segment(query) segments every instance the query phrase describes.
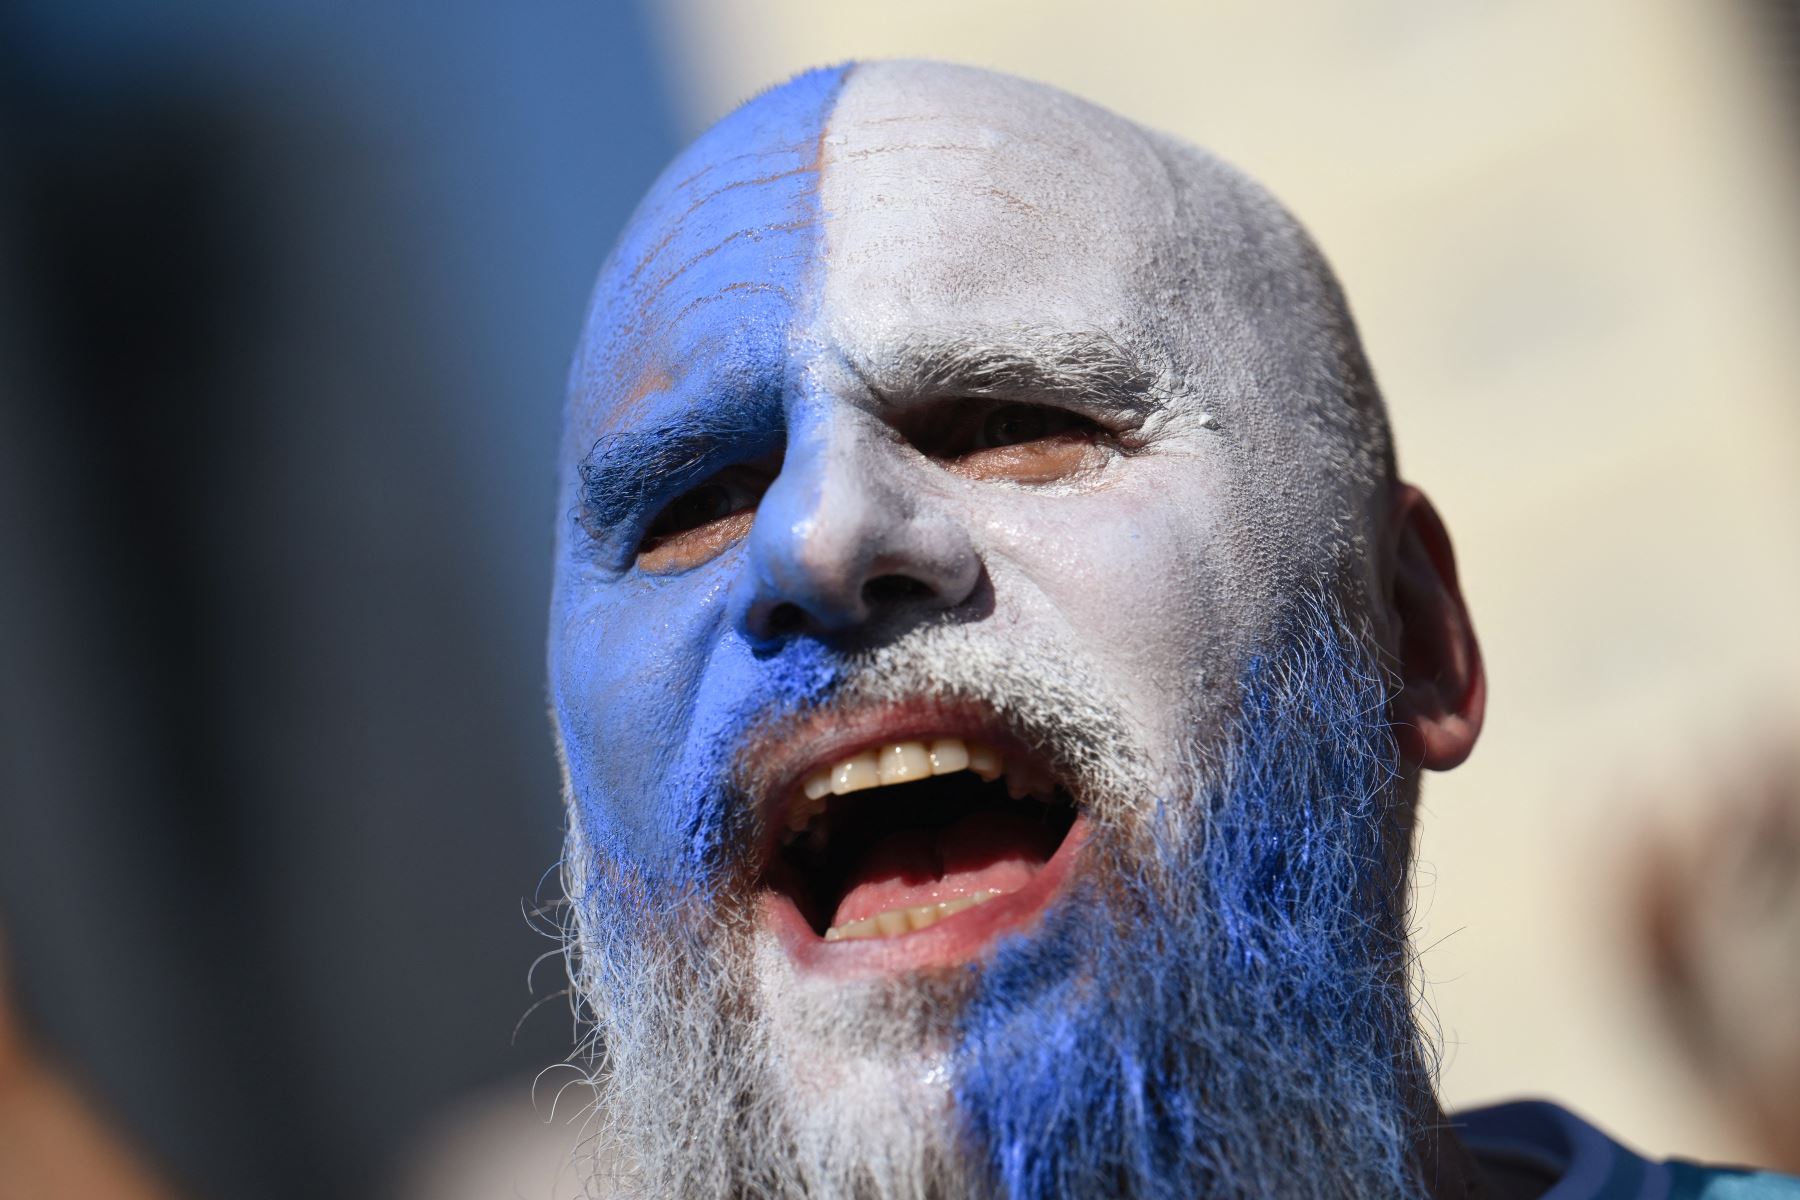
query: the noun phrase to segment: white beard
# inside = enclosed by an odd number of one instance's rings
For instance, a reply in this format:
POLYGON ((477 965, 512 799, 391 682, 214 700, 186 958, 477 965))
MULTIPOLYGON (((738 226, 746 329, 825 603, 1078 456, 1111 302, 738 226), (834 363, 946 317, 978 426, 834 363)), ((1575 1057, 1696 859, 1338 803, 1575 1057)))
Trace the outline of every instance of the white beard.
MULTIPOLYGON (((734 920, 738 932, 677 948, 642 938, 629 950, 606 936, 603 963, 580 908, 576 909, 577 989, 584 998, 630 994, 636 1002, 596 1008, 596 1122, 591 1139, 592 1194, 604 1196, 736 1197, 744 1195, 882 1200, 979 1195, 955 1142, 948 1063, 954 1017, 971 980, 841 983, 800 975, 771 935, 734 920)), ((572 864, 588 862, 574 832, 568 846, 572 888, 586 883, 572 864)))
MULTIPOLYGON (((810 978, 797 970, 769 931, 757 927, 748 896, 728 888, 720 902, 701 912, 699 900, 643 896, 654 937, 626 937, 590 903, 574 902, 570 961, 578 995, 596 1016, 597 1176, 624 1195, 718 1197, 747 1194, 827 1200, 957 1200, 982 1194, 977 1172, 958 1143, 949 1059, 956 1020, 977 980, 969 971, 919 980, 845 982, 810 978)), ((926 627, 854 660, 835 701, 853 707, 923 696, 979 699, 1057 747, 1067 776, 1079 779, 1096 818, 1119 820, 1124 806, 1154 794, 1144 734, 1094 673, 1063 656, 1028 662, 964 625, 926 627)), ((569 897, 616 896, 616 888, 592 888, 599 866, 572 820, 563 865, 569 897)))
MULTIPOLYGON (((805 976, 756 920, 753 888, 740 880, 677 896, 650 893, 616 864, 598 862, 572 820, 564 873, 575 916, 570 964, 578 994, 594 1014, 598 1088, 595 1183, 600 1194, 665 1197, 806 1197, 818 1200, 951 1200, 992 1195, 995 1175, 967 1138, 955 1101, 958 1024, 983 984, 975 969, 926 978, 848 983, 805 976)), ((1108 868, 1135 874, 1139 909, 1147 896, 1191 908, 1212 902, 1196 884, 1193 854, 1169 856, 1208 814, 1199 797, 1229 794, 1217 746, 1190 745, 1153 755, 1122 704, 1108 701, 1091 674, 1072 665, 997 660, 957 626, 926 629, 868 657, 840 696, 852 702, 921 695, 980 697, 1059 750, 1060 766, 1076 783, 1098 832, 1089 849, 1110 836, 1108 868), (1145 774, 1150 762, 1177 763, 1178 779, 1157 780, 1145 774)), ((1332 1050, 1269 1032, 1265 1005, 1258 1034, 1243 1030, 1242 1061, 1275 1064, 1241 1109, 1218 1113, 1224 1140, 1205 1152, 1227 1165, 1230 1194, 1338 1197, 1405 1193, 1394 1180, 1410 1114, 1394 1095, 1428 1100, 1401 1016, 1341 1073, 1332 1050), (1341 1081, 1343 1097, 1307 1095, 1321 1077, 1341 1081), (1392 1058, 1392 1069, 1360 1067, 1392 1058)), ((1261 1000, 1195 1000, 1203 1054, 1236 1062, 1235 1039, 1261 1000)), ((1093 935, 1129 938, 1133 917, 1127 909, 1094 916, 1093 935)), ((1351 951, 1342 977, 1364 987, 1381 972, 1351 951)), ((1173 989, 1184 994, 1237 986, 1218 972, 1173 989)), ((1112 958, 1128 972, 1106 977, 1129 995, 1136 983, 1129 951, 1112 958)), ((1178 1030, 1171 1045, 1145 1046, 1150 1053, 1185 1053, 1178 1030)), ((1387 924, 1353 912, 1352 925, 1387 924)), ((1096 904, 1092 890, 1069 901, 1096 904)))

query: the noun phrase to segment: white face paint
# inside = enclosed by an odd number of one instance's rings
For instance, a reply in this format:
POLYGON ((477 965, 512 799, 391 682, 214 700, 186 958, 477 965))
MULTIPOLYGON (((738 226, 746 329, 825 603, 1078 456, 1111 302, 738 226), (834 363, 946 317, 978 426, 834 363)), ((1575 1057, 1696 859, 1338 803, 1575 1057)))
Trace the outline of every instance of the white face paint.
MULTIPOLYGON (((1355 389, 1356 346, 1325 271, 1293 223, 1255 186, 1213 159, 1050 88, 976 71, 908 62, 866 64, 851 73, 822 137, 820 198, 825 250, 815 315, 792 343, 804 393, 792 403, 809 452, 827 461, 844 490, 817 490, 761 535, 831 540, 833 523, 878 522, 843 497, 882 479, 941 541, 963 540, 994 582, 993 633, 1024 653, 1077 641, 1093 657, 1141 726, 1162 742, 1211 709, 1196 685, 1229 683, 1295 587, 1366 563, 1372 507, 1384 480, 1379 409, 1353 414, 1344 398, 1355 389), (1109 412, 1077 375, 1066 394, 1037 397, 1027 381, 1012 398, 1057 403, 1126 432, 1130 448, 1069 479, 1032 487, 954 477, 888 434, 912 407, 977 391, 985 358, 1050 361, 1100 342, 1124 361, 1095 365, 1142 387, 1139 412, 1109 412), (962 378, 937 360, 973 359, 962 378)), ((843 539, 881 537, 865 525, 843 539)))
POLYGON ((1335 285, 1300 230, 1259 188, 1211 158, 1052 89, 968 69, 899 61, 854 67, 828 97, 809 157, 781 90, 760 99, 669 169, 623 244, 602 283, 577 371, 564 459, 569 509, 599 494, 617 523, 561 535, 551 654, 559 733, 570 750, 571 878, 588 954, 582 981, 613 1043, 613 1070, 642 1072, 626 1104, 682 1125, 676 1141, 729 1127, 748 1095, 768 1106, 811 1194, 834 1194, 879 1175, 883 1194, 915 1194, 932 1178, 964 1187, 952 1109, 954 1023, 994 939, 1030 933, 1053 888, 1029 906, 987 906, 884 945, 823 942, 831 912, 781 922, 737 888, 756 873, 799 777, 882 743, 969 731, 934 706, 968 700, 1061 773, 1093 824, 1129 836, 1153 796, 1192 796, 1194 768, 1221 746, 1250 653, 1267 645, 1293 598, 1328 587, 1361 614, 1379 586, 1369 552, 1388 471, 1385 424, 1335 285), (648 391, 682 412, 761 387, 779 403, 733 419, 743 445, 659 516, 610 499, 657 492, 658 480, 616 482, 629 463, 605 447, 618 430, 663 428, 648 391), (654 947, 623 946, 582 903, 589 882, 613 870, 697 886, 711 912, 669 907, 701 950, 674 984, 654 947), (715 214, 727 189, 752 190, 798 174, 817 179, 809 217, 748 202, 715 214), (1000 405, 1065 421, 1078 437, 986 443, 1000 405), (734 771, 741 790, 716 801, 636 803, 708 786, 705 763, 734 771), (685 198, 688 182, 764 157, 771 168, 685 198), (729 1043, 706 1019, 742 1006, 750 1041, 729 1043), (808 245, 763 262, 753 248, 804 228, 808 245), (780 305, 717 322, 717 313, 774 290, 780 305), (631 1013, 634 986, 685 999, 631 1013), (717 279, 696 274, 724 253, 752 256, 717 279), (830 682, 791 699, 799 663, 830 682), (681 880, 677 843, 711 847, 681 880), (776 411, 778 455, 753 427, 776 411), (685 1095, 682 1062, 716 1094, 685 1095), (635 745, 610 759, 599 745, 627 733, 635 745))

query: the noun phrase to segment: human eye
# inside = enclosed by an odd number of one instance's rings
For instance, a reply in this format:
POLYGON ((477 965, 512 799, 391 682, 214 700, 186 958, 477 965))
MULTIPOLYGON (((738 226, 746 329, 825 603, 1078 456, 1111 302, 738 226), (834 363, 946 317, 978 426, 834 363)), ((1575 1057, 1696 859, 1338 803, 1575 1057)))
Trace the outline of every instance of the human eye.
POLYGON ((1026 403, 1002 403, 977 414, 978 419, 969 423, 963 436, 942 447, 939 454, 948 470, 970 478, 1003 480, 1022 483, 1046 483, 1064 479, 1096 464, 1106 432, 1098 423, 1065 407, 1026 403))
POLYGON ((999 406, 988 413, 978 429, 972 450, 989 449, 1018 445, 1066 436, 1072 433, 1098 429, 1092 423, 1065 409, 1033 404, 1014 403, 999 406))
POLYGON ((725 469, 674 497, 652 518, 637 549, 637 565, 645 571, 658 574, 675 573, 705 563, 748 533, 756 508, 771 479, 768 471, 745 464, 725 469))

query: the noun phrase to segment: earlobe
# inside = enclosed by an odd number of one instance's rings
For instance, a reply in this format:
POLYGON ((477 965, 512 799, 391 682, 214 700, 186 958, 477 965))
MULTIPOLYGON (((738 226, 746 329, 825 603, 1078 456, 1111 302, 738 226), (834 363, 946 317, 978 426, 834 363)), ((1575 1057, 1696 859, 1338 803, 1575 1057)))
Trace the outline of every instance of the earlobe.
POLYGON ((1403 764, 1446 771, 1462 763, 1472 750, 1481 729, 1485 708, 1486 682, 1479 646, 1460 590, 1450 538, 1432 504, 1418 488, 1402 483, 1395 485, 1391 510, 1391 580, 1389 598, 1401 684, 1392 702, 1391 719, 1403 764))

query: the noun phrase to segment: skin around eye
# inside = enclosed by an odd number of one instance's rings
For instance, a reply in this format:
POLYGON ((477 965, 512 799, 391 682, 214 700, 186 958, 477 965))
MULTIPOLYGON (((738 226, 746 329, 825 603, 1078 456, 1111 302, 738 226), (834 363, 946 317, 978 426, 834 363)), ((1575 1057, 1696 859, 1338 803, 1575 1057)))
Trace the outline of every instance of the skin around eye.
POLYGON ((637 565, 650 574, 671 574, 706 563, 747 534, 754 519, 755 508, 769 482, 761 473, 742 468, 731 468, 676 497, 655 516, 638 548, 637 565))
POLYGON ((946 468, 966 478, 1033 484, 1056 482, 1099 464, 1101 453, 1098 442, 1103 432, 1094 422, 1063 408, 1028 404, 1003 404, 988 411, 968 442, 968 449, 943 457, 946 468))
MULTIPOLYGON (((972 424, 958 422, 940 442, 922 447, 952 473, 971 479, 1042 485, 1063 480, 1101 464, 1106 431, 1089 418, 1057 406, 1008 402, 980 411, 972 424)), ((653 519, 637 549, 637 567, 649 574, 676 574, 709 561, 749 534, 757 505, 779 467, 779 459, 731 467, 673 498, 653 519)))

